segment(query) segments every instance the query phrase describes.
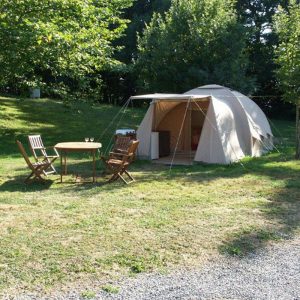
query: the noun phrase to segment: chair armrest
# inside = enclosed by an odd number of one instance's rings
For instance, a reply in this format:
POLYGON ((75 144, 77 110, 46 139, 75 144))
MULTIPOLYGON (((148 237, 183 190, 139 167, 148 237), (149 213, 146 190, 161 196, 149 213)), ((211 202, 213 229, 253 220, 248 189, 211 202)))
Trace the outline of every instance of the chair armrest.
POLYGON ((121 157, 119 156, 124 157, 129 157, 133 155, 134 154, 128 154, 128 152, 124 153, 121 153, 111 152, 108 154, 117 156, 121 157))
POLYGON ((122 160, 123 162, 128 161, 129 158, 133 157, 134 154, 132 153, 128 154, 123 154, 122 156, 122 160))
MULTIPOLYGON (((54 151, 55 155, 55 157, 60 157, 59 156, 59 154, 56 148, 52 146, 48 147, 43 148, 48 150, 49 149, 50 149, 54 151)), ((47 155, 47 157, 54 157, 54 156, 47 155)))
POLYGON ((113 150, 117 152, 114 153, 122 153, 126 154, 129 152, 127 150, 119 149, 118 148, 113 150))
POLYGON ((109 152, 109 156, 110 155, 122 156, 126 154, 119 152, 118 152, 109 152))

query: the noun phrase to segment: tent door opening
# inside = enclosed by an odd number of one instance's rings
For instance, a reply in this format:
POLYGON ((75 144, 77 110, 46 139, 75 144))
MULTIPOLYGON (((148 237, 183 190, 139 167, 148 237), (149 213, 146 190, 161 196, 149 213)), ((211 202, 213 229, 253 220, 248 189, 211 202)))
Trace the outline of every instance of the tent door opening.
POLYGON ((190 129, 191 135, 191 151, 196 151, 198 147, 199 142, 202 131, 204 120, 204 118, 201 112, 200 111, 192 110, 191 113, 191 131, 190 129))
POLYGON ((200 140, 203 128, 207 113, 209 102, 207 101, 204 101, 200 102, 193 102, 191 108, 191 115, 190 113, 191 121, 191 147, 192 151, 196 151, 198 149, 198 145, 200 140))
POLYGON ((189 165, 193 163, 195 155, 200 139, 208 105, 208 101, 202 101, 197 103, 189 103, 185 102, 179 103, 158 103, 156 110, 156 119, 154 123, 153 130, 159 133, 164 133, 168 132, 169 140, 168 139, 169 147, 169 151, 168 156, 160 153, 157 160, 153 161, 158 163, 169 164, 173 161, 173 164, 185 165, 189 165), (168 106, 174 106, 161 118, 159 117, 168 104, 168 106))

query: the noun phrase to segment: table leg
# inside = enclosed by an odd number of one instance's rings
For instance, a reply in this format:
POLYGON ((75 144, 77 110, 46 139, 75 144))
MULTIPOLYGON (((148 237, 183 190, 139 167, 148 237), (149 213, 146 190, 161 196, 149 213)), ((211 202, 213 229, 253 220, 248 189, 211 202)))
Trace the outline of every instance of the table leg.
POLYGON ((63 159, 62 161, 63 152, 61 152, 60 155, 60 164, 61 170, 60 171, 61 175, 60 173, 61 177, 61 183, 62 183, 63 169, 63 162, 62 164, 63 159))
POLYGON ((95 151, 92 151, 93 159, 93 182, 95 182, 96 170, 96 168, 95 163, 96 165, 95 158, 95 151))
POLYGON ((65 151, 64 156, 64 175, 67 175, 67 154, 65 151))

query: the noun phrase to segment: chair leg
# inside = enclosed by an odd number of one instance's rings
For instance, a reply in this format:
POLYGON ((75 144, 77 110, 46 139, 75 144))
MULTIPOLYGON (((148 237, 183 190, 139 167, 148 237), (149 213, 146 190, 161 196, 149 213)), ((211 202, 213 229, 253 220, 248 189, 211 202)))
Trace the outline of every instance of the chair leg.
POLYGON ((121 172, 119 172, 112 175, 112 177, 108 180, 108 184, 109 183, 116 181, 120 178, 125 184, 129 184, 131 182, 126 181, 126 180, 121 174, 121 172))
POLYGON ((127 184, 131 183, 135 181, 134 179, 129 173, 126 169, 123 169, 120 173, 122 176, 124 172, 128 177, 129 177, 130 181, 125 180, 127 184))
POLYGON ((114 173, 110 178, 108 181, 109 183, 117 180, 119 176, 118 173, 114 173))
POLYGON ((126 170, 124 170, 124 172, 132 181, 136 181, 135 180, 130 173, 126 170))
POLYGON ((57 172, 53 165, 51 164, 48 168, 43 171, 43 173, 46 177, 47 176, 50 174, 57 174, 57 172), (50 171, 47 171, 48 170, 50 171))
POLYGON ((57 172, 54 166, 51 164, 50 167, 56 175, 57 172))
POLYGON ((24 183, 27 183, 32 176, 33 176, 34 172, 32 171, 30 175, 28 175, 24 181, 24 183))
POLYGON ((116 174, 116 176, 117 174, 116 179, 120 178, 125 184, 129 184, 135 181, 133 177, 126 171, 127 170, 123 168, 121 171, 116 174), (130 179, 130 181, 126 180, 123 175, 125 173, 130 179))
POLYGON ((124 165, 120 165, 119 167, 113 167, 109 164, 103 159, 102 159, 104 162, 107 168, 113 173, 109 180, 106 182, 110 183, 115 181, 119 179, 120 178, 125 184, 129 184, 135 181, 134 179, 129 173, 124 165), (124 173, 127 175, 130 180, 131 181, 126 180, 123 175, 124 173))
POLYGON ((119 177, 124 183, 128 185, 130 183, 132 183, 127 181, 126 181, 124 177, 119 173, 119 175, 118 173, 119 177))
POLYGON ((35 180, 36 179, 42 182, 45 182, 45 178, 44 180, 41 176, 41 174, 36 173, 32 172, 29 176, 28 175, 24 181, 24 183, 28 184, 26 183, 28 183, 30 178, 33 176, 32 180, 35 180))
POLYGON ((38 181, 45 182, 45 179, 40 176, 42 175, 36 174, 33 179, 37 179, 38 181))
POLYGON ((44 173, 45 175, 55 173, 53 174, 57 174, 57 172, 55 168, 52 163, 57 159, 55 158, 52 160, 51 161, 48 157, 47 160, 49 163, 50 164, 48 168, 46 169, 45 169, 44 173), (51 169, 52 171, 47 172, 46 173, 47 169, 51 169))
POLYGON ((24 181, 26 183, 28 183, 29 179, 33 176, 33 180, 36 179, 42 182, 45 182, 45 179, 41 177, 42 173, 43 175, 45 171, 48 167, 49 169, 50 164, 48 165, 37 166, 34 170, 33 169, 30 175, 28 176, 27 177, 24 181))

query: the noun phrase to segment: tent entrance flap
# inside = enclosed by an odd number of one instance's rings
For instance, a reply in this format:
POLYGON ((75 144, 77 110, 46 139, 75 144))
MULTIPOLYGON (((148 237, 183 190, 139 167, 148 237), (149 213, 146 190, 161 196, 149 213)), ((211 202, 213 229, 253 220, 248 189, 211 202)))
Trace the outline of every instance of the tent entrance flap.
MULTIPOLYGON (((169 143, 170 153, 174 155, 179 158, 180 164, 186 160, 188 165, 193 161, 202 131, 206 114, 209 104, 209 100, 202 101, 189 102, 167 101, 160 101, 155 104, 153 124, 152 131, 161 132, 169 132, 170 139, 169 143)), ((175 165, 177 160, 175 159, 175 165)))
POLYGON ((190 124, 191 122, 191 149, 192 151, 196 151, 198 147, 199 141, 201 137, 203 127, 206 117, 208 106, 208 102, 203 102, 197 103, 193 102, 191 106, 191 113, 190 115, 191 119, 190 124))

